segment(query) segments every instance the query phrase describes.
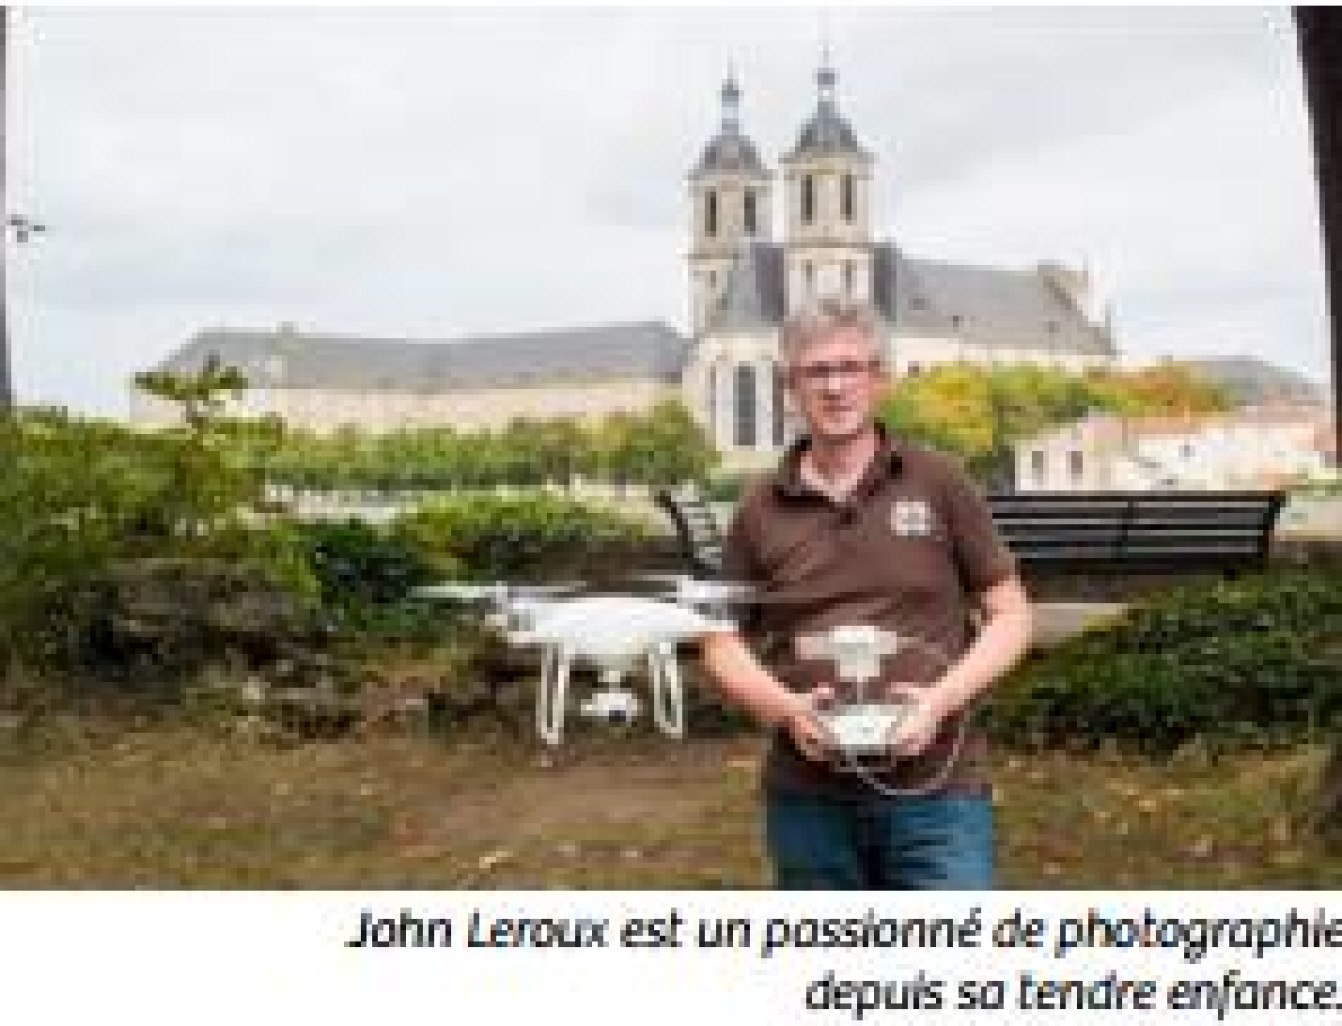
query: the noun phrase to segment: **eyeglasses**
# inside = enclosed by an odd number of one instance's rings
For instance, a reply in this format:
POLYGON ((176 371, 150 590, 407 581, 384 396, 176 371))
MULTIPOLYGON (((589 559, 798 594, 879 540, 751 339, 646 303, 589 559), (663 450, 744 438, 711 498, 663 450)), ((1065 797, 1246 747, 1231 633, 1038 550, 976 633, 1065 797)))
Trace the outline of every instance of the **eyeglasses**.
POLYGON ((821 362, 790 367, 790 373, 795 379, 808 385, 819 385, 831 377, 839 377, 850 379, 876 372, 880 366, 880 359, 846 360, 829 363, 821 362))

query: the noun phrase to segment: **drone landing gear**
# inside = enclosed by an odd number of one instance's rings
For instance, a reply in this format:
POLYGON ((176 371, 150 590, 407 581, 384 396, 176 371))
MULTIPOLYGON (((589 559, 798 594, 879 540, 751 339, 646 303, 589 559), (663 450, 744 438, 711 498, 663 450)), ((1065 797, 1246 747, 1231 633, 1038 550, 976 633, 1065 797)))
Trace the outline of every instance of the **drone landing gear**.
POLYGON ((561 744, 566 693, 572 654, 560 646, 547 646, 542 651, 541 677, 537 695, 537 728, 542 740, 553 747, 561 744))
POLYGON ((648 652, 648 670, 652 686, 652 702, 654 719, 659 729, 670 736, 680 738, 684 736, 684 712, 683 691, 673 645, 661 643, 648 652))
MULTIPOLYGON (((566 646, 547 646, 542 653, 541 678, 538 689, 536 711, 537 730, 542 740, 553 748, 561 744, 569 683, 574 651, 566 646)), ((661 642, 647 651, 647 665, 652 694, 652 712, 655 724, 665 734, 677 738, 684 737, 684 711, 683 690, 673 645, 661 642)), ((594 718, 623 722, 633 720, 639 711, 637 697, 619 687, 627 666, 603 666, 600 671, 603 688, 582 705, 583 711, 594 718)))

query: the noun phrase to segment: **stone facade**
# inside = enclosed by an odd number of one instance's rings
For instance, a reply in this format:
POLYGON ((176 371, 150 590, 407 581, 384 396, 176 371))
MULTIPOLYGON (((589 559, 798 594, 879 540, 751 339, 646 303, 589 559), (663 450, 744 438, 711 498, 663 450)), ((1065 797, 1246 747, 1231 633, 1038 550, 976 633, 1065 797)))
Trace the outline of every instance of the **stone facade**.
MULTIPOLYGON (((570 417, 591 422, 613 412, 643 413, 664 398, 678 398, 682 391, 673 384, 647 378, 536 383, 528 386, 491 387, 418 393, 391 389, 266 388, 248 391, 239 402, 229 404, 229 411, 241 415, 275 412, 291 426, 326 434, 346 425, 377 433, 447 424, 478 429, 499 429, 515 418, 542 419, 570 417)), ((135 395, 132 399, 132 420, 145 425, 166 425, 176 417, 173 407, 153 398, 135 395)))
MULTIPOLYGON (((690 245, 687 257, 689 337, 658 321, 438 341, 304 334, 288 324, 272 330, 217 329, 202 331, 158 367, 191 372, 211 354, 243 370, 251 385, 239 404, 242 412, 278 414, 294 425, 325 432, 349 423, 374 432, 446 423, 463 430, 501 427, 512 417, 599 416, 618 410, 643 411, 665 397, 679 397, 709 433, 730 470, 768 466, 798 429, 782 385, 778 340, 784 317, 813 300, 835 294, 869 304, 879 315, 887 364, 896 377, 956 359, 980 363, 1027 361, 1074 370, 1113 362, 1117 352, 1107 324, 1096 319, 1085 272, 1048 262, 1020 271, 916 259, 875 235, 874 154, 864 149, 838 108, 835 72, 820 68, 816 106, 774 173, 741 128, 740 89, 732 78, 721 89, 722 122, 690 173, 687 191, 690 245)), ((150 398, 132 393, 131 418, 142 423, 164 423, 173 413, 150 398)))

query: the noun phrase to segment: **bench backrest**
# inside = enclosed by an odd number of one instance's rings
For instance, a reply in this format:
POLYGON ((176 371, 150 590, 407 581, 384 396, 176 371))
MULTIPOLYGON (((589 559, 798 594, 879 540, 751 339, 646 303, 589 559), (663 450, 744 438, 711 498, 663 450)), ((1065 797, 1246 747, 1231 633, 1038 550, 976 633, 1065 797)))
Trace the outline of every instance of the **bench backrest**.
POLYGON ((1093 492, 1005 493, 989 495, 995 521, 1007 545, 1023 563, 1036 566, 1107 563, 1155 570, 1195 567, 1228 570, 1260 568, 1267 562, 1272 533, 1285 498, 1282 492, 1240 491, 1202 491, 1194 492, 1093 492))
MULTIPOLYGON (((1005 542, 1025 567, 1041 568, 1086 565, 1152 570, 1205 569, 1232 571, 1263 568, 1268 559, 1273 531, 1286 497, 1283 492, 1243 491, 1201 491, 1193 492, 1070 492, 996 493, 988 496, 994 520, 1005 542)), ((693 574, 716 577, 721 571, 722 531, 708 502, 694 486, 681 486, 675 490, 659 489, 654 496, 674 524, 682 552, 693 574)))
POLYGON ((684 484, 673 490, 660 487, 655 493, 655 500, 668 515, 675 529, 682 551, 693 575, 703 577, 716 577, 720 575, 723 541, 722 532, 710 505, 699 489, 691 484, 684 484))

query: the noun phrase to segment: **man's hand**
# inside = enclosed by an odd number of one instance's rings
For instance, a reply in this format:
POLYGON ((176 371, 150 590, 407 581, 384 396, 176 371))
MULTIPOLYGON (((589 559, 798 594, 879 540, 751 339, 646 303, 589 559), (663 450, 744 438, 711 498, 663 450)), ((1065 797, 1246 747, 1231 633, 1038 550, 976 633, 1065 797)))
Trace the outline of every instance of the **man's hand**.
POLYGON ((818 711, 834 699, 834 690, 828 685, 820 684, 805 693, 792 693, 791 707, 781 723, 783 729, 798 749, 808 760, 821 762, 830 760, 832 749, 829 732, 819 718, 818 711))
POLYGON ((886 690, 891 701, 907 704, 909 708, 896 727, 891 737, 890 747, 896 758, 910 758, 922 754, 934 741, 945 715, 930 687, 904 683, 894 683, 886 690))

